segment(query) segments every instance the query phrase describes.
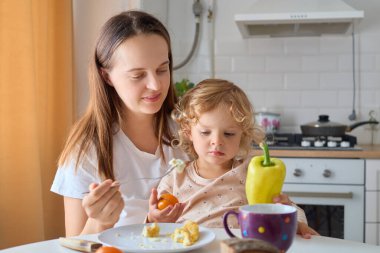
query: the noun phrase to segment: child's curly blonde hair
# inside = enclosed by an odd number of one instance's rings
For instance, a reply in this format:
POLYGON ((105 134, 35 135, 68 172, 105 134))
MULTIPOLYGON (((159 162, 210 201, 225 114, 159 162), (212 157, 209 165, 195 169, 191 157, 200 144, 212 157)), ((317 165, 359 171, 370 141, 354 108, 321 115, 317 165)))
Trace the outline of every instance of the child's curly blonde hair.
POLYGON ((202 81, 184 95, 176 106, 172 113, 172 117, 179 124, 178 137, 172 142, 174 146, 178 146, 194 159, 198 157, 194 149, 192 142, 189 138, 191 130, 191 126, 197 123, 200 117, 203 113, 208 112, 220 106, 225 106, 231 115, 242 129, 242 135, 240 145, 240 151, 238 155, 241 158, 245 158, 251 148, 251 144, 261 142, 264 137, 264 132, 255 124, 253 107, 245 93, 237 86, 227 80, 217 79, 207 79, 202 81))

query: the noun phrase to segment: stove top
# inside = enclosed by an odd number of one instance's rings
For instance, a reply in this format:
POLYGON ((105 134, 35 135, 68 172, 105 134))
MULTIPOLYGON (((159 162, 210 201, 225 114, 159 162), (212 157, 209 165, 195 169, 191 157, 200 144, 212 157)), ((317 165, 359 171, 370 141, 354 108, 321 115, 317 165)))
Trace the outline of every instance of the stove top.
POLYGON ((275 133, 273 134, 268 134, 266 137, 266 141, 271 149, 281 149, 285 150, 289 149, 296 150, 362 150, 362 148, 356 146, 357 142, 357 137, 349 135, 344 135, 340 137, 327 136, 323 136, 315 137, 305 136, 299 133, 275 133))

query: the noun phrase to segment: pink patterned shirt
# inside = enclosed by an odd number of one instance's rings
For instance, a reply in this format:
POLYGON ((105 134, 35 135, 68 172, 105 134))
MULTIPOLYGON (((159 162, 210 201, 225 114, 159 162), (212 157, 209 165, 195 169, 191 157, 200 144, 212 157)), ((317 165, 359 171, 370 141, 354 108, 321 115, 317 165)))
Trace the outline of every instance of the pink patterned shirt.
MULTIPOLYGON (((246 159, 244 162, 217 178, 211 179, 206 179, 199 176, 196 172, 194 166, 194 162, 190 162, 182 173, 178 173, 174 171, 162 179, 158 187, 158 196, 165 192, 170 193, 177 197, 180 202, 187 203, 182 215, 176 222, 182 223, 186 220, 192 220, 205 227, 223 227, 223 217, 224 213, 230 210, 237 210, 240 206, 248 204, 245 193, 245 182, 248 164, 251 159, 246 159)), ((304 211, 294 204, 297 209, 298 220, 307 223, 304 211)), ((229 225, 234 228, 238 228, 238 223, 234 216, 229 216, 229 225)))

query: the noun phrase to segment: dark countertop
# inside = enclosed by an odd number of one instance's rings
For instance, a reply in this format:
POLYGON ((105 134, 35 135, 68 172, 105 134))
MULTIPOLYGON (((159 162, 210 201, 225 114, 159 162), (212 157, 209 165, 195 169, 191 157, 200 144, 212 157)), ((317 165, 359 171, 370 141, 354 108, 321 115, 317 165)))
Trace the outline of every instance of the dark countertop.
MULTIPOLYGON (((380 159, 380 145, 357 145, 361 149, 339 150, 308 150, 286 149, 270 149, 270 155, 273 157, 295 157, 295 158, 299 157, 318 158, 352 158, 375 159, 380 159)), ((262 155, 262 151, 263 150, 259 149, 254 150, 254 155, 262 155)))

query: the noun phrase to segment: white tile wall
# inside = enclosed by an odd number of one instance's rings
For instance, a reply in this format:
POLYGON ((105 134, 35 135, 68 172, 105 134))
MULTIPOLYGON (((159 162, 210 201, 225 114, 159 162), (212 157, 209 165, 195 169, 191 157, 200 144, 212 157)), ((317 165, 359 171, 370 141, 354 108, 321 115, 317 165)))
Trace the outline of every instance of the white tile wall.
POLYGON ((273 55, 279 55, 283 54, 285 49, 284 46, 284 40, 282 39, 277 39, 275 40, 271 39, 263 38, 259 40, 248 40, 249 42, 249 49, 250 49, 249 53, 254 56, 257 55, 262 55, 266 56, 273 55))
POLYGON ((376 70, 380 70, 380 55, 376 55, 376 59, 375 68, 376 70))
POLYGON ((302 70, 306 72, 337 72, 338 70, 338 57, 335 55, 318 55, 316 56, 306 56, 302 57, 302 70))
POLYGON ((284 50, 285 54, 290 55, 318 55, 320 50, 320 41, 315 39, 316 38, 309 37, 311 38, 305 37, 300 37, 298 38, 289 38, 285 39, 285 46, 284 50))
POLYGON ((219 56, 215 57, 215 70, 216 72, 221 73, 230 72, 232 68, 232 61, 231 57, 228 57, 219 56))
POLYGON ((263 73, 265 70, 265 57, 259 57, 261 56, 256 57, 242 56, 235 56, 237 57, 232 57, 232 66, 231 71, 234 72, 254 73, 256 72, 263 73))
MULTIPOLYGON (((276 110, 282 114, 282 131, 299 131, 299 125, 316 120, 320 113, 330 114, 331 120, 345 124, 355 123, 347 119, 352 110, 353 67, 352 62, 352 39, 351 34, 346 35, 314 37, 264 38, 243 39, 234 21, 234 15, 248 10, 253 1, 239 0, 200 0, 204 8, 201 18, 200 42, 191 61, 183 68, 174 72, 174 81, 187 78, 196 83, 203 79, 211 77, 214 72, 216 77, 228 79, 245 89, 256 109, 264 108, 276 110), (207 21, 207 7, 211 2, 215 3, 213 24, 207 21)), ((122 0, 102 1, 96 4, 75 0, 74 4, 75 16, 74 24, 76 52, 76 76, 78 100, 78 115, 83 114, 88 98, 87 73, 87 63, 92 51, 92 47, 100 26, 107 18, 131 5, 141 2, 141 6, 161 19, 166 25, 171 35, 174 60, 175 65, 181 62, 190 51, 195 31, 195 21, 192 11, 193 0, 144 0, 138 1, 122 0)), ((357 27, 355 36, 356 97, 356 110, 359 120, 367 120, 369 111, 374 110, 380 120, 380 16, 377 12, 380 8, 380 1, 343 0, 358 9, 364 10, 366 16, 357 27)), ((359 127, 350 134, 358 136, 359 143, 380 143, 380 130, 373 132, 367 127, 359 127)))
MULTIPOLYGON (((351 54, 352 50, 352 36, 347 35, 347 36, 326 37, 321 40, 320 41, 320 53, 325 54, 335 54, 333 55, 345 53, 346 54, 351 54)), ((356 38, 355 42, 357 43, 358 39, 356 38)))
MULTIPOLYGON (((285 74, 285 89, 294 90, 315 90, 319 89, 320 83, 320 77, 318 74, 314 73, 289 73, 285 74)), ((271 74, 266 74, 269 75, 273 75, 271 74)))
POLYGON ((254 91, 261 90, 269 90, 267 89, 274 90, 283 89, 283 75, 274 73, 269 74, 265 73, 251 73, 253 74, 248 74, 248 80, 247 84, 243 85, 246 91, 250 90, 254 91))
POLYGON ((236 39, 230 40, 232 39, 228 39, 224 40, 216 40, 215 43, 215 51, 216 55, 234 57, 239 56, 243 56, 247 55, 249 48, 249 41, 247 40, 242 40, 236 39))
MULTIPOLYGON (((360 52, 365 53, 380 53, 380 46, 379 48, 380 42, 380 34, 362 34, 359 36, 360 40, 360 44, 359 42, 360 48, 360 52)), ((378 26, 379 18, 380 17, 371 17, 374 19, 371 21, 375 21, 378 26)), ((373 4, 377 4, 375 3, 370 3, 373 4)))
MULTIPOLYGON (((200 48, 189 65, 175 72, 174 79, 190 78, 194 83, 212 76, 211 61, 215 62, 215 77, 228 79, 240 86, 246 91, 256 109, 264 108, 276 110, 282 114, 282 131, 300 131, 298 125, 316 120, 319 114, 325 113, 330 115, 331 120, 349 125, 355 123, 347 119, 352 110, 353 78, 352 34, 316 37, 274 38, 260 38, 242 39, 234 20, 234 15, 246 11, 252 2, 243 0, 217 0, 214 15, 215 32, 205 18, 208 11, 204 10, 200 40, 200 48), (210 50, 210 42, 215 44, 214 59, 211 59, 213 54, 210 50), (209 62, 203 58, 210 58, 209 62)), ((380 1, 346 0, 348 4, 365 11, 365 19, 356 27, 355 40, 356 98, 355 103, 358 120, 368 120, 368 114, 370 110, 375 110, 380 121, 380 17, 375 10, 380 8, 380 1)), ((185 29, 194 21, 190 14, 182 20, 175 19, 168 23, 175 47, 174 52, 184 56, 184 48, 188 48, 193 36, 193 29, 185 29), (175 40, 187 41, 182 45, 175 40)), ((372 133, 368 127, 359 127, 349 134, 358 136, 358 143, 375 143, 380 144, 380 130, 372 133)), ((192 1, 182 0, 168 0, 169 6, 174 3, 178 9, 170 8, 169 13, 192 10, 192 1)), ((202 0, 205 9, 211 1, 202 0)))
POLYGON ((266 58, 266 62, 265 66, 266 72, 270 73, 275 72, 273 73, 279 72, 283 73, 292 72, 297 72, 301 71, 302 67, 302 58, 298 56, 287 56, 283 55, 285 56, 267 56, 266 58))
POLYGON ((318 76, 320 76, 320 86, 321 90, 336 90, 341 91, 342 89, 344 90, 348 90, 352 93, 352 74, 347 72, 331 72, 327 73, 322 73, 318 76))

